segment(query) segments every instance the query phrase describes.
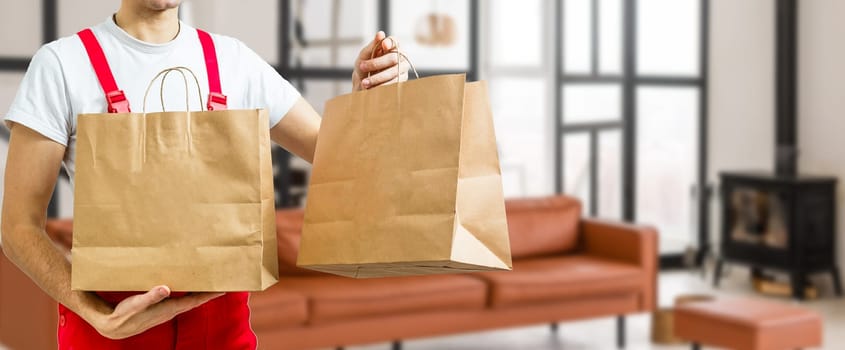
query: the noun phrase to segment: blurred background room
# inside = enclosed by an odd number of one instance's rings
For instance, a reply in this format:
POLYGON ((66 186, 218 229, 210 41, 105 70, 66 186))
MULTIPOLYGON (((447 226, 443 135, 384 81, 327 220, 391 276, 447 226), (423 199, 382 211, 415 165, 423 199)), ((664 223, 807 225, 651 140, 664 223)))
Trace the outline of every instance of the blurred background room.
MULTIPOLYGON (((687 349, 688 344, 663 337, 666 314, 684 297, 746 298, 771 303, 773 308, 786 304, 818 314, 823 321, 823 349, 845 348, 845 305, 837 292, 838 266, 845 264, 843 186, 834 182, 845 180, 845 42, 845 2, 838 0, 504 0, 182 0, 180 19, 191 26, 241 39, 288 79, 319 112, 330 98, 351 92, 352 65, 359 51, 379 29, 393 35, 422 76, 465 72, 468 81, 487 80, 495 127, 504 193, 508 201, 562 195, 581 203, 579 217, 568 219, 579 230, 580 217, 655 227, 657 235, 655 250, 638 251, 660 267, 638 272, 653 276, 655 300, 630 310, 572 313, 554 319, 496 315, 514 320, 483 326, 430 327, 411 335, 386 328, 379 339, 379 322, 362 322, 341 330, 305 316, 298 327, 320 324, 326 334, 356 333, 358 328, 369 329, 373 336, 338 336, 336 343, 304 342, 303 348, 394 349, 611 349, 687 349)), ((0 111, 7 111, 34 52, 43 44, 102 22, 118 9, 118 0, 0 0, 0 111)), ((41 349, 55 345, 55 305, 28 282, 4 259, 0 277, 0 349, 41 349), (25 341, 16 329, 24 323, 30 331, 25 341), (17 298, 23 293, 33 297, 25 302, 17 298)), ((311 165, 275 146, 273 155, 277 209, 293 211, 305 205, 311 165)), ((73 218, 73 192, 66 175, 61 177, 48 212, 51 219, 73 218)), ((274 333, 265 340, 254 318, 260 344, 284 343, 285 337, 319 337, 314 333, 274 333)), ((253 314, 294 312, 254 296, 253 314)), ((0 127, 0 169, 4 169, 9 131, 0 127)), ((571 290, 565 286, 524 285, 514 288, 553 290, 571 290)), ((574 252, 585 250, 589 236, 579 236, 574 252)), ((376 306, 361 303, 359 314, 368 316, 376 306)), ((354 288, 328 282, 325 288, 354 288)), ((564 269, 548 278, 571 275, 564 269)), ((558 302, 544 299, 528 306, 558 302)), ((400 310, 403 314, 426 311, 400 310)), ((430 293, 450 293, 432 288, 430 293)))

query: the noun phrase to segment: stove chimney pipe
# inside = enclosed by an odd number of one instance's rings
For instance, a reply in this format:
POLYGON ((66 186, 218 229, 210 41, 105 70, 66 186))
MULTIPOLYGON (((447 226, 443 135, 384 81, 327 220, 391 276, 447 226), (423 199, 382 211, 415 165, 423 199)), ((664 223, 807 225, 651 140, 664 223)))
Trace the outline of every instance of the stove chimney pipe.
POLYGON ((798 171, 797 122, 797 66, 798 52, 797 47, 798 25, 798 7, 797 0, 776 0, 776 129, 776 157, 775 162, 777 175, 788 176, 796 176, 798 171))

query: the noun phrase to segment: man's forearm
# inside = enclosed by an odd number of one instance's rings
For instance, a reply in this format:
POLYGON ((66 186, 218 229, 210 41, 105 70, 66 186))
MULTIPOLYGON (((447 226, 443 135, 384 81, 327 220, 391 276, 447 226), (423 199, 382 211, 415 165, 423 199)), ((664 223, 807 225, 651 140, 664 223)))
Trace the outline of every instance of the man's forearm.
POLYGON ((43 290, 51 297, 86 319, 90 319, 93 313, 110 313, 110 306, 91 293, 71 290, 71 265, 64 254, 51 241, 42 229, 30 226, 18 226, 14 227, 3 227, 3 249, 9 259, 25 273, 43 290))
POLYGON ((270 135, 272 140, 290 152, 312 164, 313 161, 316 145, 321 122, 320 116, 307 101, 300 97, 299 99, 279 123, 270 130, 270 135))

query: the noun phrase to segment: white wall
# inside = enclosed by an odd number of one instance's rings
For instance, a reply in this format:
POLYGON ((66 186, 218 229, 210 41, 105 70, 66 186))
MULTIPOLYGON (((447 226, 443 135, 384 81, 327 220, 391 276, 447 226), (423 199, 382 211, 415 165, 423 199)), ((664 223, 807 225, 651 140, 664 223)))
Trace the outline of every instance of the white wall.
POLYGON ((3 0, 0 6, 0 56, 11 56, 18 57, 31 55, 40 45, 42 34, 41 25, 33 25, 33 23, 40 23, 41 13, 41 1, 17 1, 3 0))
POLYGON ((183 19, 192 26, 216 33, 232 36, 242 41, 266 60, 275 65, 278 61, 278 42, 277 38, 278 28, 278 0, 253 0, 246 3, 238 1, 218 0, 183 0, 183 19))
POLYGON ((845 40, 845 24, 842 20, 842 16, 845 12, 845 0, 813 0, 801 2, 799 24, 799 136, 800 168, 802 172, 817 174, 838 176, 840 181, 838 188, 838 243, 839 265, 845 267, 845 40))
MULTIPOLYGON (((711 0, 710 46, 709 65, 709 137, 708 142, 709 182, 718 185, 718 174, 723 171, 736 170, 774 170, 774 78, 775 0, 711 0)), ((718 243, 720 224, 719 198, 717 193, 711 199, 711 235, 714 243, 718 243)))
MULTIPOLYGON (((103 22, 110 16, 117 11, 120 6, 121 2, 114 0, 76 0, 72 1, 57 1, 58 37, 71 36, 80 30, 103 22)), ((40 27, 41 19, 40 17, 34 22, 27 25, 27 28, 40 27)), ((39 1, 18 1, 18 3, 31 2, 41 2, 39 1)))

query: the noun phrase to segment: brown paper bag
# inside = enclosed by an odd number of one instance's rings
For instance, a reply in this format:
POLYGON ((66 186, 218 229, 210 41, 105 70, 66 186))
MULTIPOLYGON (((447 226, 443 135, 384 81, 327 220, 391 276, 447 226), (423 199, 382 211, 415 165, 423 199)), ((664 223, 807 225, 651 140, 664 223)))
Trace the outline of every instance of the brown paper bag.
POLYGON ((109 114, 83 114, 78 116, 72 259, 72 289, 100 291, 145 291, 156 285, 165 284, 175 291, 254 291, 266 289, 278 280, 274 201, 267 110, 222 110, 218 111, 109 114))
POLYGON ((310 269, 357 278, 512 269, 500 173, 491 113, 484 82, 465 83, 465 75, 442 75, 395 84, 337 97, 327 102, 317 145, 307 203, 298 265, 310 269))

